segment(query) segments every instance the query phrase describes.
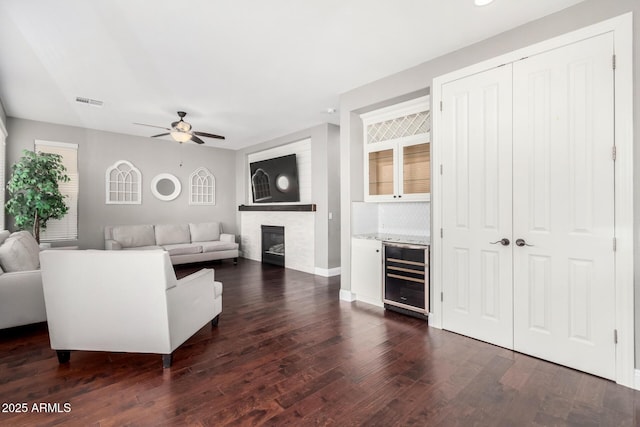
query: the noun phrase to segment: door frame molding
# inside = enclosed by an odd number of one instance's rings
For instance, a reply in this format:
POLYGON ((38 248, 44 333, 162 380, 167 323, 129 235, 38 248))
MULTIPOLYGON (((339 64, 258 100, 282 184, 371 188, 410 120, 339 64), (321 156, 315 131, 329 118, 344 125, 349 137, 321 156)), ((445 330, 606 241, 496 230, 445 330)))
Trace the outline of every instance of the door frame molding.
POLYGON ((443 290, 442 277, 443 259, 440 232, 442 225, 442 178, 438 172, 442 163, 442 151, 440 147, 442 114, 439 105, 442 100, 442 85, 453 81, 537 54, 609 32, 614 33, 614 51, 616 58, 614 101, 615 115, 614 119, 616 154, 615 173, 615 232, 616 241, 615 264, 615 322, 618 340, 616 348, 616 383, 640 390, 640 384, 635 385, 634 268, 634 222, 633 199, 634 180, 633 125, 633 45, 632 12, 624 14, 493 58, 434 78, 432 86, 433 113, 431 158, 432 166, 432 233, 431 252, 433 269, 431 275, 432 303, 429 323, 431 327, 442 328, 443 305, 439 296, 443 290))

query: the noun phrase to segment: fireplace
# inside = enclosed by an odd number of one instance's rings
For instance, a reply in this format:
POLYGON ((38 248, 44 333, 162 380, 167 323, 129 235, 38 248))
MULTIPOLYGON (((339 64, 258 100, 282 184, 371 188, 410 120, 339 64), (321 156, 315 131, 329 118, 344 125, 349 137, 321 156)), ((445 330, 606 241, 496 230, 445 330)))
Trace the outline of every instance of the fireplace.
POLYGON ((285 251, 284 226, 273 226, 261 225, 262 235, 262 262, 275 265, 285 267, 285 251))

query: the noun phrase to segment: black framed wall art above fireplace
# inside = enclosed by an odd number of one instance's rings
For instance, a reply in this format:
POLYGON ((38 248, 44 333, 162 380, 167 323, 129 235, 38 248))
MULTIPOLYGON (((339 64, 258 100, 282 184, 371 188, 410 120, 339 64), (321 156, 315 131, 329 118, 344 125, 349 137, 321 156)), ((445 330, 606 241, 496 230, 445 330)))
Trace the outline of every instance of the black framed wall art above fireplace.
POLYGON ((299 202, 300 198, 298 172, 296 154, 288 155, 250 163, 250 177, 253 200, 254 203, 260 203, 299 202))

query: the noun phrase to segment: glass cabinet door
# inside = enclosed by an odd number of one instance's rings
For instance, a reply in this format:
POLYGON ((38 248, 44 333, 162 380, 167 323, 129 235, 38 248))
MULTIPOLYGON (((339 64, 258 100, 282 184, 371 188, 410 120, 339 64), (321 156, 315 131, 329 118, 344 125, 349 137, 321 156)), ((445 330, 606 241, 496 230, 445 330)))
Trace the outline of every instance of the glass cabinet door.
POLYGON ((402 175, 401 179, 402 189, 402 194, 407 195, 427 194, 430 193, 430 143, 419 143, 417 144, 402 146, 402 175))
POLYGON ((394 151, 392 147, 388 149, 379 151, 373 151, 368 153, 368 194, 371 196, 390 196, 394 195, 394 151))

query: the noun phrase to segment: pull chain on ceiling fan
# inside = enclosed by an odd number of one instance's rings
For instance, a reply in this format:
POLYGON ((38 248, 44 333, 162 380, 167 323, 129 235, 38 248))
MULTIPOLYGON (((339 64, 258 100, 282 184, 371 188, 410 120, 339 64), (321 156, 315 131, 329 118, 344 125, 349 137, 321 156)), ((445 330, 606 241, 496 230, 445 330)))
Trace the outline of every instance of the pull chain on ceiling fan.
POLYGON ((171 123, 171 128, 140 123, 134 123, 134 124, 164 129, 169 132, 161 133, 150 137, 160 137, 170 135, 176 141, 182 143, 190 140, 199 144, 204 144, 203 140, 199 138, 199 136, 225 140, 224 136, 217 135, 205 132, 193 131, 191 124, 183 120, 187 113, 182 111, 178 111, 179 120, 171 123))

